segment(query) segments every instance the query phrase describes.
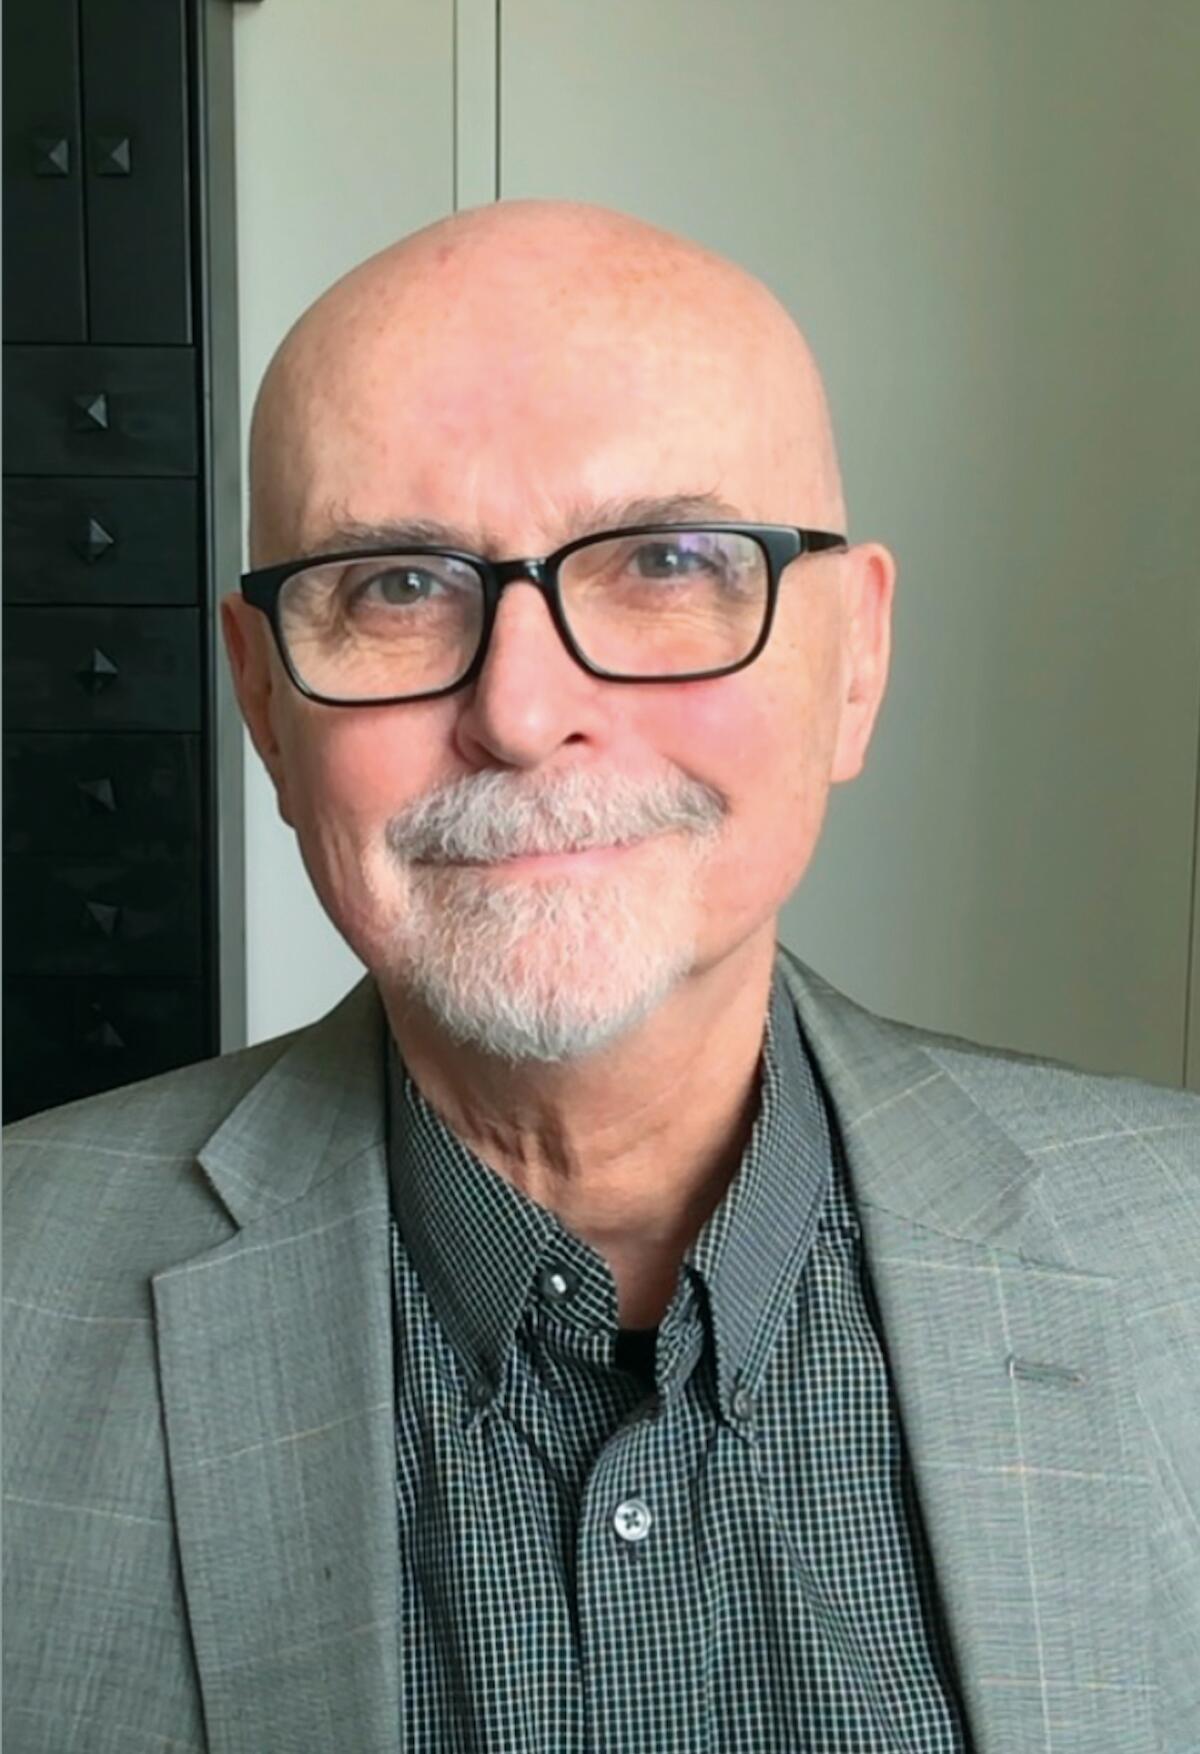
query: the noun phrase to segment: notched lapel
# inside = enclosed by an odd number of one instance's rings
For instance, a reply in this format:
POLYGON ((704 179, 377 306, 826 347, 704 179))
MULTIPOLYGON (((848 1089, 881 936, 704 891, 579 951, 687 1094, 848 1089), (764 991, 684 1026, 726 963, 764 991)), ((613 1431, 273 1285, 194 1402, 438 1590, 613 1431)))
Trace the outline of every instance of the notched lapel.
POLYGON ((948 1074, 914 1031, 861 1008, 785 952, 782 963, 809 1046, 831 1095, 855 1197, 897 1403, 977 1754, 1157 1754, 1150 1615, 1150 1473, 1136 1397, 1134 1353, 1116 1279, 1079 1270, 1068 1260, 1039 1188, 1042 1171, 948 1074))
POLYGON ((315 1754, 363 1754, 395 1748, 398 1721, 397 1554, 388 1202, 375 1012, 362 1000, 341 1023, 327 1019, 260 1083, 201 1155, 204 1167, 227 1205, 252 1219, 228 1243, 153 1278, 161 1385, 184 1585, 211 1754, 265 1754, 284 1748, 315 1754))
POLYGON ((1101 1749, 1141 1754, 1156 1751, 1150 1626, 1149 1477, 1139 1445, 1131 1346, 1113 1282, 936 1235, 876 1207, 859 1213, 900 1413, 967 1710, 979 1754, 1094 1754, 1101 1749))

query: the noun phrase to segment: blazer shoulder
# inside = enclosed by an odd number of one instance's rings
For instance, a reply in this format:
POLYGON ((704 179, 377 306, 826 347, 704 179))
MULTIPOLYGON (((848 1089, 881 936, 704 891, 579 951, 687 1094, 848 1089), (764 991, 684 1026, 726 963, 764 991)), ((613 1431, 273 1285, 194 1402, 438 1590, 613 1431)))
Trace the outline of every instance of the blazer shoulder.
POLYGON ((1200 1130, 1200 1093, 1126 1074, 1094 1072, 1068 1061, 991 1045, 956 1036, 903 1026, 911 1030, 935 1062, 996 1118, 1002 1118, 1021 1144, 1036 1146, 1076 1125, 1098 1123, 1119 1131, 1137 1133, 1145 1129, 1177 1126, 1196 1135, 1200 1130))
MULTIPOLYGON (((132 1319, 147 1319, 150 1275, 227 1239, 234 1225, 196 1160, 199 1152, 224 1119, 286 1049, 293 1036, 284 1036, 28 1117, 4 1130, 3 1183, 3 1273, 6 1297, 43 1311, 104 1312, 132 1319)), ((53 1347, 64 1324, 48 1314, 27 1319, 49 1322, 38 1344, 53 1347)))
POLYGON ((6 1256, 17 1261, 22 1237, 33 1252, 42 1227, 53 1212, 97 1213, 100 1195, 120 1178, 136 1181, 147 1206, 169 1199, 169 1187, 193 1168, 198 1151, 237 1104, 304 1031, 298 1031, 29 1116, 3 1129, 3 1197, 6 1256))
POLYGON ((932 1059, 1040 1167, 1039 1199, 1080 1268, 1151 1283, 1200 1286, 1200 1094, 1131 1076, 1092 1072, 1066 1062, 994 1049, 952 1037, 931 1037, 924 1044, 932 1059))
POLYGON ((299 1030, 24 1117, 4 1127, 2 1135, 6 1159, 29 1146, 51 1144, 65 1148, 102 1142, 114 1150, 125 1136, 143 1153, 157 1148, 166 1157, 192 1150, 304 1031, 299 1030))

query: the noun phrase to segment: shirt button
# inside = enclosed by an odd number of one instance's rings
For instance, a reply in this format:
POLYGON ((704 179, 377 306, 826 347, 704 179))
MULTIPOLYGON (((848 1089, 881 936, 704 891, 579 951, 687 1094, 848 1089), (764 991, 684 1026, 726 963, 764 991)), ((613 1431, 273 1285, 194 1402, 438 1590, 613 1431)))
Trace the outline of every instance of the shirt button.
POLYGON ((737 1389, 732 1398, 731 1409, 736 1420, 743 1422, 749 1422, 753 1418, 755 1410, 755 1397, 750 1391, 744 1388, 737 1389))
POLYGON ((559 1304, 564 1302, 574 1294, 578 1283, 577 1277, 573 1270, 566 1266, 550 1265, 541 1269, 538 1274, 538 1286, 543 1297, 552 1304, 559 1304))
POLYGON ((642 1500, 632 1499, 624 1502, 618 1507, 614 1515, 614 1527, 623 1540, 635 1542, 645 1539, 650 1530, 653 1519, 651 1511, 642 1500))

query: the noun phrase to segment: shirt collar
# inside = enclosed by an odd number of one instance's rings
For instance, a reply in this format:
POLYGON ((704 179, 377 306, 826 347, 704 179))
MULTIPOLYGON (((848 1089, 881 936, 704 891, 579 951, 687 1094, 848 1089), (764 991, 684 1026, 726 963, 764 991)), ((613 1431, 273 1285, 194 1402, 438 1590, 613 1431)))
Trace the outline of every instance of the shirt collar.
MULTIPOLYGON (((426 1296, 473 1384, 497 1385, 524 1311, 556 1265, 574 1268, 583 1279, 583 1295, 555 1315, 582 1325, 617 1327, 616 1283, 600 1255, 473 1153, 426 1102, 389 1037, 388 1050, 388 1152, 393 1214, 426 1296)), ((764 1029, 759 1110, 737 1174, 683 1259, 706 1296, 715 1340, 718 1394, 728 1417, 739 1395, 754 1394, 781 1321, 795 1293, 832 1173, 832 1149, 825 1099, 776 956, 764 1029)))

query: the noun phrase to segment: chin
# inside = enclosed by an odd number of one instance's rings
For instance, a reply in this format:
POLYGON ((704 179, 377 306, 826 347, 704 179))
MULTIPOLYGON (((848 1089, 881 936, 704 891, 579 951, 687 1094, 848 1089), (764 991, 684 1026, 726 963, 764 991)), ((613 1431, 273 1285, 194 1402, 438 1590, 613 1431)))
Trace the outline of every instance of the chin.
POLYGON ((694 903, 685 883, 664 896, 659 885, 610 883, 582 886, 570 881, 498 884, 483 873, 458 868, 430 873, 430 881, 414 883, 402 924, 391 934, 382 960, 389 985, 418 1004, 449 1039, 510 1062, 560 1063, 598 1052, 638 1027, 694 968, 697 951, 694 903))

